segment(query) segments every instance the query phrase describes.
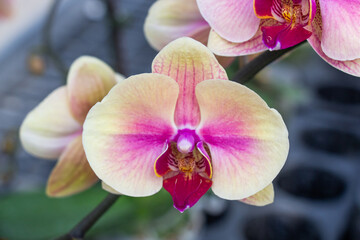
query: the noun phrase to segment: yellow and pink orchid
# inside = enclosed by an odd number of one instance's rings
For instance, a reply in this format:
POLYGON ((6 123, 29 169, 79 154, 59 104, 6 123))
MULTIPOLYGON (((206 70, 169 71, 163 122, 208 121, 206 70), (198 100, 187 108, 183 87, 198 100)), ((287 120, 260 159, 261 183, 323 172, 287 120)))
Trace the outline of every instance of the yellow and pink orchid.
POLYGON ((225 71, 211 52, 202 44, 190 38, 181 38, 172 42, 162 49, 153 61, 152 72, 133 76, 117 84, 101 102, 96 104, 89 112, 84 123, 83 142, 86 155, 91 167, 99 178, 104 182, 106 188, 125 195, 138 197, 153 195, 163 187, 171 194, 175 207, 181 212, 191 207, 210 189, 221 198, 232 200, 240 200, 246 203, 261 206, 273 202, 274 193, 272 182, 286 161, 289 146, 287 129, 279 113, 270 107, 254 92, 242 85, 229 81, 225 71))
POLYGON ((145 33, 150 44, 158 49, 170 40, 182 36, 207 39, 209 48, 216 54, 220 56, 239 56, 257 53, 269 49, 284 49, 295 45, 307 39, 315 51, 326 61, 333 66, 345 72, 360 77, 360 27, 358 23, 360 19, 360 1, 320 0, 194 0, 158 0, 151 8, 145 23, 145 33), (206 35, 210 28, 210 34, 206 35))
POLYGON ((82 125, 89 110, 96 102, 100 101, 119 80, 121 80, 121 76, 117 76, 109 66, 103 62, 93 57, 81 57, 74 62, 71 67, 69 73, 66 86, 59 87, 55 90, 47 97, 32 111, 27 115, 20 129, 20 137, 22 144, 26 151, 35 156, 47 159, 59 159, 48 180, 47 189, 47 195, 57 197, 72 195, 90 187, 99 180, 98 179, 88 164, 82 144, 82 133, 83 129, 82 125))

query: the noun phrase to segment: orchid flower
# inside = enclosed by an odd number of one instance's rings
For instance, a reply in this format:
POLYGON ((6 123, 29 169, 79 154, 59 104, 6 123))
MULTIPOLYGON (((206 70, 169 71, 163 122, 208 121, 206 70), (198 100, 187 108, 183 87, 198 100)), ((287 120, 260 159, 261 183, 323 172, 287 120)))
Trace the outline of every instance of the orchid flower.
POLYGON ((117 84, 101 102, 96 104, 89 112, 84 123, 83 138, 84 149, 90 165, 96 174, 104 183, 106 188, 124 195, 137 197, 153 195, 163 187, 171 194, 175 207, 181 212, 191 207, 211 188, 215 195, 225 199, 236 200, 259 206, 272 203, 274 195, 272 181, 279 172, 286 160, 289 146, 287 129, 279 113, 271 108, 255 93, 242 85, 229 81, 225 71, 210 51, 203 44, 186 37, 175 40, 162 49, 152 63, 152 73, 139 74, 128 78, 117 84))
MULTIPOLYGON (((157 0, 150 8, 144 24, 144 31, 146 39, 153 48, 159 51, 165 46, 175 39, 182 37, 190 37, 206 45, 209 37, 209 33, 211 29, 209 25, 202 16, 197 5, 196 0, 157 0)), ((231 64, 234 58, 230 57, 226 57, 216 56, 219 62, 225 67, 231 64)))
POLYGON ((26 117, 20 128, 20 137, 22 144, 26 151, 35 156, 47 159, 60 159, 52 171, 47 184, 47 195, 56 197, 67 196, 79 192, 88 188, 98 181, 98 179, 88 164, 82 144, 82 125, 89 110, 94 104, 102 99, 117 82, 122 76, 117 77, 111 68, 103 62, 93 57, 81 57, 74 62, 70 69, 67 81, 67 85, 57 88, 34 109, 26 117))
POLYGON ((324 0, 207 0, 197 0, 199 10, 212 29, 209 36, 208 47, 216 54, 222 56, 237 56, 251 54, 263 51, 267 49, 284 49, 295 45, 307 39, 315 51, 326 61, 333 66, 345 72, 360 77, 360 24, 360 1, 324 0))

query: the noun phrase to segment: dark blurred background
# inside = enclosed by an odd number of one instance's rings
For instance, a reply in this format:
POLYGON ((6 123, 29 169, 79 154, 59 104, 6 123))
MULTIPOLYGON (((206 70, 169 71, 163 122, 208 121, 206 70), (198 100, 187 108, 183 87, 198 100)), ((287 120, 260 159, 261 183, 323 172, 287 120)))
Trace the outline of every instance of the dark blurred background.
MULTIPOLYGON (((289 129, 291 147, 287 163, 275 182, 275 203, 263 208, 249 206, 236 201, 224 201, 209 193, 193 208, 182 215, 173 208, 171 198, 165 191, 148 198, 122 197, 89 232, 86 239, 182 239, 298 240, 360 240, 360 186, 358 173, 360 169, 360 79, 337 71, 323 61, 308 45, 304 44, 289 55, 266 68, 247 84, 264 98, 270 106, 278 109, 285 119, 289 129)), ((127 76, 151 71, 151 63, 156 53, 146 42, 143 32, 144 19, 153 0, 14 0, 10 17, 0 20, 0 239, 50 239, 65 233, 98 204, 106 195, 99 185, 78 195, 61 199, 50 199, 44 194, 47 178, 55 162, 35 158, 25 152, 19 143, 18 129, 26 114, 54 89, 64 84, 67 70, 73 61, 81 55, 92 55, 105 61, 117 71, 127 76)), ((236 63, 228 68, 230 78, 239 67, 236 63)))

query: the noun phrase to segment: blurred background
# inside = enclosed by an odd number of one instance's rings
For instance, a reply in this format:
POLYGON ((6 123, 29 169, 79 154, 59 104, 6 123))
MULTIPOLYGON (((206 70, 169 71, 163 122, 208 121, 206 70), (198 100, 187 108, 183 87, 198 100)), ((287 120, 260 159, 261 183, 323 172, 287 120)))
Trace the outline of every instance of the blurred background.
MULTIPOLYGON (((304 44, 289 55, 267 67, 247 84, 283 115, 288 126, 290 137, 290 153, 286 165, 275 181, 275 202, 269 206, 259 208, 246 205, 236 201, 224 201, 209 193, 193 208, 181 214, 173 208, 170 195, 165 190, 151 197, 143 198, 121 197, 117 202, 88 233, 86 239, 179 239, 302 240, 360 240, 360 185, 359 181, 360 159, 360 79, 337 71, 322 60, 308 45, 304 44)), ((32 109, 54 89, 64 84, 68 68, 75 59, 82 55, 90 55, 100 58, 119 72, 127 76, 151 71, 151 63, 156 53, 146 42, 143 32, 143 23, 152 0, 0 0, 0 239, 51 239, 66 233, 107 195, 98 185, 78 195, 60 199, 48 198, 45 194, 46 181, 56 162, 36 158, 26 153, 19 143, 18 128, 28 112, 32 109)), ((239 63, 235 62, 227 69, 230 77, 239 69, 239 63)))

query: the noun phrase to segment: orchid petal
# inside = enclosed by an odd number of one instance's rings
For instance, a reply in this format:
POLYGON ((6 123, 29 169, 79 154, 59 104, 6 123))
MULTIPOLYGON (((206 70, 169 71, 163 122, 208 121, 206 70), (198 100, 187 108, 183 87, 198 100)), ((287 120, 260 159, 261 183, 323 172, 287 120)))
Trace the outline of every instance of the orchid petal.
POLYGON ((209 80, 198 84, 196 88, 196 95, 199 103, 201 114, 201 122, 198 127, 197 132, 199 136, 209 147, 211 154, 213 174, 213 184, 212 189, 215 194, 222 198, 233 200, 246 198, 254 194, 264 188, 271 183, 284 164, 288 153, 289 146, 287 129, 279 113, 275 109, 270 109, 262 99, 255 93, 244 86, 230 81, 209 80))
POLYGON ((87 189, 93 185, 98 181, 97 177, 90 167, 85 155, 82 143, 82 138, 83 137, 79 136, 70 143, 62 154, 54 169, 53 169, 49 178, 46 191, 48 196, 57 197, 62 197, 72 195, 87 189))
POLYGON ((240 200, 240 201, 245 203, 248 204, 256 206, 264 206, 273 203, 274 199, 274 191, 273 184, 270 184, 262 190, 251 196, 247 198, 240 200))
POLYGON ((209 24, 220 36, 229 41, 234 42, 243 42, 248 40, 252 38, 255 34, 259 26, 260 20, 254 13, 253 6, 253 2, 248 0, 238 1, 240 0, 197 0, 198 6, 202 15, 209 24))
POLYGON ((84 148, 90 165, 99 178, 116 191, 125 195, 136 196, 149 196, 159 191, 162 186, 162 179, 156 176, 153 169, 155 161, 161 153, 166 141, 175 135, 177 131, 173 118, 179 90, 175 81, 167 76, 159 74, 139 74, 131 77, 117 84, 101 102, 96 104, 89 112, 84 124, 83 139, 84 148))
POLYGON ((209 26, 206 21, 202 17, 196 4, 196 0, 157 0, 151 7, 145 21, 144 30, 146 38, 152 47, 159 50, 175 39, 186 36, 193 37, 198 40, 207 40, 209 26), (203 30, 206 30, 206 38, 204 38, 203 30))
POLYGON ((72 65, 69 71, 67 82, 68 90, 68 94, 71 110, 76 119, 82 124, 88 112, 93 105, 101 100, 117 82, 116 79, 115 74, 111 68, 107 64, 96 58, 85 56, 77 59, 72 65))
POLYGON ((73 117, 71 113, 67 97, 67 92, 66 87, 61 87, 53 91, 48 97, 47 97, 33 110, 27 115, 20 128, 20 139, 25 150, 35 156, 43 158, 55 159, 59 157, 61 153, 69 143, 81 133, 81 126, 73 117))
POLYGON ((324 53, 330 58, 343 61, 350 60, 354 60, 360 58, 360 13, 360 2, 358 1, 325 0, 319 0, 322 20, 322 27, 321 46, 324 53))
POLYGON ((167 45, 154 59, 152 67, 154 73, 159 73, 167 75, 176 80, 180 87, 180 91, 175 113, 175 122, 179 128, 188 127, 196 127, 200 120, 199 108, 195 96, 195 87, 198 83, 207 79, 227 79, 226 73, 223 67, 220 65, 211 51, 202 44, 190 38, 185 37, 176 40, 167 45))
POLYGON ((264 44, 262 38, 263 34, 260 27, 267 26, 271 26, 276 24, 276 20, 268 19, 266 20, 262 20, 259 28, 255 35, 249 40, 241 43, 236 43, 228 41, 212 30, 209 35, 208 46, 211 51, 218 55, 223 56, 240 56, 252 54, 264 51, 268 49, 264 44))
POLYGON ((117 191, 105 183, 103 182, 101 182, 102 188, 104 190, 112 194, 119 195, 123 195, 117 191))
POLYGON ((356 76, 360 76, 360 58, 355 59, 350 61, 341 61, 333 59, 326 55, 323 51, 321 45, 321 25, 318 24, 321 23, 321 17, 320 13, 316 14, 316 15, 312 25, 312 35, 308 40, 309 43, 318 54, 327 62, 331 65, 340 70, 352 75, 356 76))

